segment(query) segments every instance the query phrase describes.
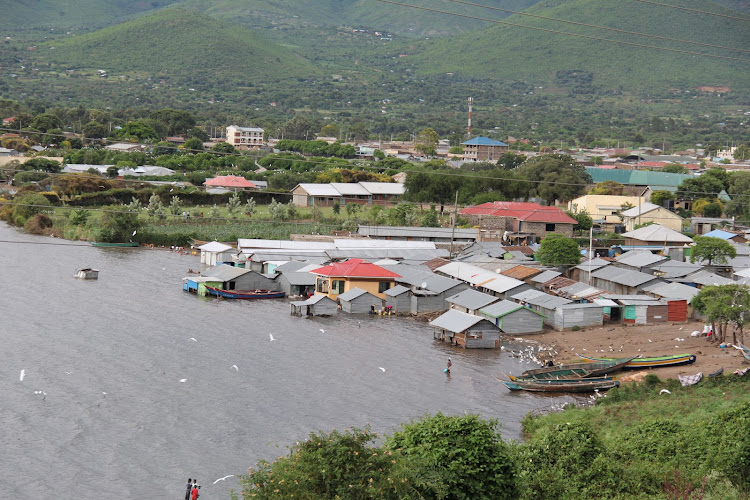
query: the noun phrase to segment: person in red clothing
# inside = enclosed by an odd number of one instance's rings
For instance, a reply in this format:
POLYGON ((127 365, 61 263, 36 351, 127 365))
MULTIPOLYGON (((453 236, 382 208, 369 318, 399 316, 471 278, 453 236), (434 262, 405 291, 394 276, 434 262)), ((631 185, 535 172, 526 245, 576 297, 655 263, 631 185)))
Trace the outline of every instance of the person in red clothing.
POLYGON ((194 483, 193 488, 191 492, 191 500, 197 500, 199 496, 199 492, 200 486, 194 483))

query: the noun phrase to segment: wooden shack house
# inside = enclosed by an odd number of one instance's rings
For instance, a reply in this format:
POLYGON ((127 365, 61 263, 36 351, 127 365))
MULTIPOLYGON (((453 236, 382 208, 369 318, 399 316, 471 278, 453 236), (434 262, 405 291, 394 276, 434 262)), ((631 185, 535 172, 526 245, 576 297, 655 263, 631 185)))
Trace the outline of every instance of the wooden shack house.
POLYGON ((307 299, 308 300, 291 302, 291 314, 299 316, 330 316, 338 313, 338 305, 336 302, 325 295, 314 295, 307 299))
POLYGON ((449 310, 430 323, 434 330, 434 338, 458 346, 466 348, 500 348, 500 331, 498 327, 486 318, 454 310, 449 310))
POLYGON ((536 311, 509 300, 503 300, 487 306, 479 310, 479 315, 484 316, 498 326, 503 333, 514 334, 535 333, 543 331, 544 326, 544 316, 536 311))
POLYGON ((382 308, 382 299, 364 290, 355 287, 344 293, 338 296, 342 312, 358 314, 365 314, 373 312, 379 312, 382 308))

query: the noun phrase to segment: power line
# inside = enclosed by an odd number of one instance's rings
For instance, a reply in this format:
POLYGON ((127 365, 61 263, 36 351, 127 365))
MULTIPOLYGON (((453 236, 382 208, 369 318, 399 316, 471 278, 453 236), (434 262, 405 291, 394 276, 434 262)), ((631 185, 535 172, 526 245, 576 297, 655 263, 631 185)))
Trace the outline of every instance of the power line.
POLYGON ((702 14, 709 15, 741 21, 750 22, 750 18, 739 16, 732 16, 724 14, 714 12, 706 11, 690 8, 669 4, 661 3, 649 0, 633 0, 639 2, 646 3, 654 5, 682 10, 702 14))
POLYGON ((479 4, 462 0, 447 0, 450 2, 489 9, 524 16, 575 25, 627 34, 683 43, 728 50, 746 52, 750 53, 750 49, 735 48, 711 44, 656 35, 602 26, 572 21, 532 14, 522 11, 517 11, 479 4))
POLYGON ((655 46, 633 42, 617 40, 605 38, 550 29, 525 25, 464 14, 398 2, 391 0, 376 0, 380 2, 421 10, 451 15, 463 18, 478 20, 498 24, 511 26, 558 34, 563 35, 618 44, 680 53, 705 57, 733 60, 748 63, 750 63, 749 59, 720 55, 716 55, 673 48, 655 46))

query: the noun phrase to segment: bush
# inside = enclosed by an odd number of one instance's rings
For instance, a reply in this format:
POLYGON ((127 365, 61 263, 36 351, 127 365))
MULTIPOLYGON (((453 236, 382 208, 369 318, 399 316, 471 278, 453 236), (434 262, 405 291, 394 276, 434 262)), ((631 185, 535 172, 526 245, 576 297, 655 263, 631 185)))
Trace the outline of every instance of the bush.
POLYGON ((24 228, 28 233, 40 235, 45 234, 46 230, 53 227, 53 222, 51 218, 45 214, 39 213, 34 216, 25 223, 24 228))

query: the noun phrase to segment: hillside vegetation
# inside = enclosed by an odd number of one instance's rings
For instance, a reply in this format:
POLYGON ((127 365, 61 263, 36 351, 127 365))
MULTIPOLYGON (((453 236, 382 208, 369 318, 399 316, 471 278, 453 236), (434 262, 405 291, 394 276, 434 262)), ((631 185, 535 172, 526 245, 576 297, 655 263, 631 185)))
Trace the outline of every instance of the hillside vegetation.
MULTIPOLYGON (((613 90, 633 88, 659 91, 669 88, 687 89, 700 85, 719 85, 739 89, 749 89, 750 81, 747 76, 750 63, 704 57, 580 38, 514 26, 498 25, 447 40, 438 40, 422 46, 425 50, 399 62, 405 69, 411 67, 424 74, 453 73, 466 76, 521 80, 550 84, 577 83, 584 94, 586 87, 607 87, 613 90)), ((744 21, 703 15, 639 2, 623 2, 616 0, 544 0, 525 11, 538 15, 704 43, 744 49, 750 46, 750 33, 744 21)), ((524 16, 514 15, 506 21, 523 25, 708 54, 750 59, 747 53, 686 44, 618 33, 524 16)), ((732 11, 706 0, 684 0, 680 6, 735 15, 732 11)))
POLYGON ((179 9, 166 9, 159 12, 91 33, 53 42, 40 51, 40 58, 62 69, 85 70, 102 69, 114 75, 167 78, 178 77, 188 84, 203 85, 245 85, 270 79, 312 76, 317 72, 314 66, 288 49, 267 40, 248 29, 190 11, 179 9))

